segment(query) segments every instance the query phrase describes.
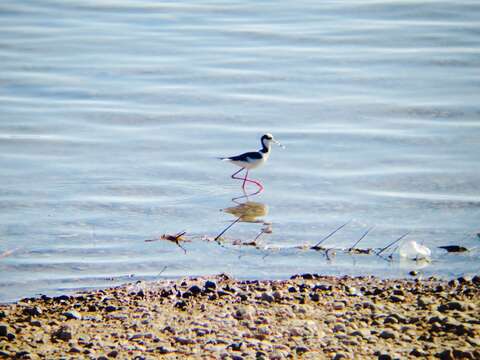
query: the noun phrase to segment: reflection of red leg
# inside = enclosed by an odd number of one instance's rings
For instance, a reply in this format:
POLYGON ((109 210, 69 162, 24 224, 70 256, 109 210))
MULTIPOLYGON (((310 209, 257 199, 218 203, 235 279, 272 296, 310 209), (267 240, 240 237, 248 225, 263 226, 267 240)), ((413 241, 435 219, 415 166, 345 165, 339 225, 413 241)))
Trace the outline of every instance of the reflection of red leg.
POLYGON ((242 187, 242 188, 245 192, 246 182, 250 180, 246 179, 248 178, 248 174, 249 170, 247 169, 244 179, 242 187))
POLYGON ((232 180, 233 179, 244 180, 244 178, 236 177, 237 173, 238 174, 246 168, 241 168, 240 170, 231 175, 232 180))

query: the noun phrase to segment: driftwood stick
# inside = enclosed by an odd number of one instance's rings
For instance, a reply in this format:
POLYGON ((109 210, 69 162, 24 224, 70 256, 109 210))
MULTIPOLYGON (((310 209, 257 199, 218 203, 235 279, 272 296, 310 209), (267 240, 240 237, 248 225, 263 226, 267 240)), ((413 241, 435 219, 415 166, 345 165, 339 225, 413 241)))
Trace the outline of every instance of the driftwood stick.
POLYGON ((379 255, 386 250, 392 246, 397 243, 405 237, 411 232, 409 231, 407 232, 398 238, 394 241, 389 244, 380 250, 376 255, 379 255))
POLYGON ((218 242, 218 239, 229 229, 238 222, 240 221, 241 217, 238 217, 238 218, 225 228, 220 234, 216 236, 214 240, 218 242))
POLYGON ((374 226, 371 227, 365 231, 365 232, 351 247, 347 250, 349 251, 353 250, 360 242, 361 241, 366 237, 371 230, 373 230, 374 226))
POLYGON ((315 245, 312 247, 310 248, 313 249, 318 249, 319 246, 325 241, 341 229, 351 222, 351 220, 348 221, 339 227, 323 238, 315 245))

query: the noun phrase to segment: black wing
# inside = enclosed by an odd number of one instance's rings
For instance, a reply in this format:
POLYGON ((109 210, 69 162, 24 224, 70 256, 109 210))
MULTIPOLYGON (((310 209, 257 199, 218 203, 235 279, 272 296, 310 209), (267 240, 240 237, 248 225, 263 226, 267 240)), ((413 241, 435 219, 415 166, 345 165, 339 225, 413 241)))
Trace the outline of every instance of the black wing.
POLYGON ((262 154, 261 154, 258 152, 249 152, 236 156, 235 156, 227 158, 233 161, 248 161, 248 159, 256 160, 262 158, 262 154))

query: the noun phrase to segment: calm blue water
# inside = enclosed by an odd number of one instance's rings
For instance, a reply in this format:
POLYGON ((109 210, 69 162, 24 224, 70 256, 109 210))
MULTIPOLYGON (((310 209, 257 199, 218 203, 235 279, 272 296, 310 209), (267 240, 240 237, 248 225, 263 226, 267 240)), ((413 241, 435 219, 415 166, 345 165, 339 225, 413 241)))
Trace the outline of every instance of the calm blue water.
POLYGON ((144 279, 225 272, 244 278, 278 278, 301 272, 405 276, 413 267, 425 274, 447 277, 479 272, 480 192, 480 4, 476 1, 208 1, 1 1, 0 7, 0 241, 0 301, 11 301, 27 295, 59 292, 144 279), (238 223, 225 234, 225 247, 201 239, 205 236, 214 237, 236 217, 222 210, 236 205, 230 199, 241 194, 240 185, 228 177, 237 169, 215 158, 260 148, 259 138, 263 132, 271 132, 288 147, 274 149, 268 165, 251 173, 265 184, 266 192, 249 200, 259 203, 260 220, 271 223, 273 233, 261 235, 261 249, 233 247, 229 242, 253 240, 262 227, 262 223, 238 223), (361 242, 361 247, 382 247, 408 230, 411 238, 433 248, 433 262, 426 266, 397 260, 392 265, 375 257, 338 255, 329 262, 322 254, 291 247, 314 243, 347 220, 353 221, 324 244, 339 248, 351 246, 370 225, 376 228, 361 242), (186 230, 191 242, 185 244, 187 255, 173 243, 143 240, 186 230), (446 254, 435 246, 458 244, 474 249, 465 255, 446 254))

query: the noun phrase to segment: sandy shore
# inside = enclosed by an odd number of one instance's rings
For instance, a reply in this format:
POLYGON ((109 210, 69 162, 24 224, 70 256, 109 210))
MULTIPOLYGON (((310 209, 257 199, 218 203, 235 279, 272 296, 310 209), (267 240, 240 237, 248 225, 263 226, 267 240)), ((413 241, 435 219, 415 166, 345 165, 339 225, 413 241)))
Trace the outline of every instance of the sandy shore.
POLYGON ((480 359, 480 278, 454 280, 447 283, 433 279, 423 280, 382 280, 371 277, 328 277, 306 274, 283 281, 237 281, 223 275, 212 278, 198 278, 150 283, 141 282, 104 290, 52 298, 25 299, 14 304, 0 305, 0 356, 6 358, 57 359, 61 358, 124 359, 178 359, 187 358, 210 359, 335 359, 366 358, 391 359, 400 358, 480 359))

